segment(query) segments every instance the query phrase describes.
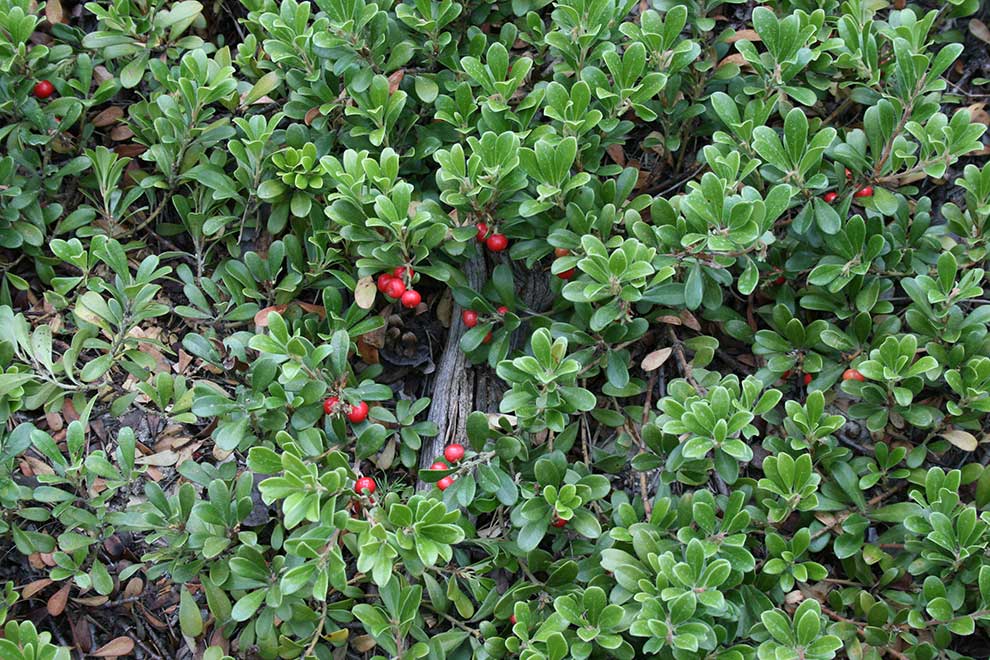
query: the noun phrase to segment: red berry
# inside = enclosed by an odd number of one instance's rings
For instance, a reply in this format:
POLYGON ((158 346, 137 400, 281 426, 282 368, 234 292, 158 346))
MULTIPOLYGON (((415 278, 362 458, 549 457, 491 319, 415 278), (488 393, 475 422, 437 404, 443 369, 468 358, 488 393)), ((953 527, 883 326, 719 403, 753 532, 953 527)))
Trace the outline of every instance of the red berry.
POLYGON ((842 376, 843 380, 854 380, 862 382, 866 380, 864 376, 860 371, 851 368, 846 370, 845 370, 842 376))
POLYGON ((392 277, 386 286, 385 293, 389 297, 398 299, 402 297, 406 290, 405 284, 398 278, 392 277))
POLYGON ((577 269, 572 268, 565 271, 558 273, 556 276, 564 280, 569 280, 573 278, 577 269))
POLYGON ((554 527, 559 528, 566 526, 568 521, 559 517, 555 513, 550 524, 554 527))
POLYGON ((493 337, 493 335, 491 331, 490 330, 482 341, 483 345, 491 342, 493 337))
POLYGON ((380 292, 386 293, 388 288, 389 283, 395 278, 391 274, 383 273, 378 277, 377 282, 377 287, 380 292))
POLYGON ((509 620, 512 625, 515 625, 517 622, 517 618, 513 613, 511 616, 510 614, 509 620))
POLYGON ((872 197, 874 192, 872 186, 866 186, 854 193, 854 197, 861 198, 865 198, 872 197))
POLYGON ((54 93, 55 89, 52 83, 47 80, 42 80, 34 85, 33 90, 34 95, 39 99, 45 99, 49 97, 54 93))
POLYGON ((556 257, 563 257, 568 256, 571 254, 569 250, 565 248, 555 248, 554 253, 556 257))
POLYGON ((450 487, 453 484, 454 480, 451 476, 446 476, 441 479, 437 482, 437 486, 439 490, 443 491, 450 487))
POLYGON ((465 454, 465 448, 460 443, 454 443, 447 446, 444 451, 444 456, 446 460, 452 463, 455 463, 461 460, 465 454))
POLYGON ((442 462, 438 461, 431 464, 429 469, 434 470, 445 470, 449 468, 449 466, 442 462))
POLYGON ((803 381, 805 385, 809 385, 812 381, 814 377, 810 374, 804 374, 803 381))
POLYGON ((361 494, 365 492, 369 495, 374 493, 376 490, 376 483, 371 477, 360 477, 355 484, 355 492, 361 494))
POLYGON ((852 174, 848 167, 844 169, 845 176, 847 179, 851 179, 852 178, 852 174))
POLYGON ((415 273, 410 267, 401 266, 395 268, 392 273, 394 277, 401 278, 407 276, 410 281, 413 277, 415 273))
POLYGON ((475 327, 478 323, 478 313, 473 310, 464 310, 461 315, 462 321, 466 327, 471 328, 475 327))
POLYGON ((508 246, 508 240, 505 235, 496 233, 489 236, 486 240, 486 245, 489 250, 493 252, 500 252, 505 250, 508 246))
POLYGON ((774 280, 774 284, 780 286, 778 285, 783 285, 786 281, 786 277, 782 275, 780 276, 779 276, 774 280))
POLYGON ((329 397, 324 401, 323 408, 326 415, 332 415, 338 404, 339 402, 338 397, 329 397))
POLYGON ((407 308, 416 308, 421 302, 421 295, 416 291, 410 289, 401 295, 401 304, 407 308))
POLYGON ((786 370, 781 376, 782 379, 786 379, 792 376, 792 371, 790 370, 786 370))
POLYGON ((830 191, 823 195, 823 199, 827 204, 831 204, 835 202, 838 198, 838 194, 834 191, 830 191))
POLYGON ((485 242, 488 235, 489 229, 488 225, 482 222, 476 224, 477 232, 476 238, 478 242, 485 242))
POLYGON ((361 400, 357 405, 353 405, 347 413, 347 417, 349 421, 356 424, 364 421, 367 419, 369 412, 369 407, 367 403, 361 400))
POLYGON ((509 308, 508 307, 503 305, 504 306, 499 306, 497 309, 497 313, 504 316, 505 314, 509 312, 509 308))

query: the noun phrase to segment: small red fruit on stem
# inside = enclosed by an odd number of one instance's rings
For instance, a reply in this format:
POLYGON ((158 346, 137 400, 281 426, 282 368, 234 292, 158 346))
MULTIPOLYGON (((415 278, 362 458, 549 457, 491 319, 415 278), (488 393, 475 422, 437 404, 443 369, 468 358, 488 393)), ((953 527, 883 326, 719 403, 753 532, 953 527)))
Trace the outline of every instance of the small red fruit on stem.
POLYGON ((859 371, 855 369, 850 368, 850 369, 845 370, 841 378, 846 381, 850 380, 854 380, 862 382, 865 381, 865 376, 859 371))
POLYGON ((556 257, 565 257, 571 254, 569 250, 565 248, 555 248, 554 253, 556 257))
POLYGON ((813 378, 812 374, 804 374, 803 381, 806 386, 810 384, 812 382, 813 378))
POLYGON ((371 477, 360 477, 355 484, 355 492, 359 494, 366 493, 369 495, 373 494, 376 490, 376 483, 371 477))
POLYGON ((478 313, 473 310, 464 310, 461 315, 462 321, 466 327, 471 328, 477 326, 478 322, 478 313))
POLYGON ((834 191, 830 191, 823 195, 823 199, 827 204, 831 204, 835 202, 838 198, 838 194, 834 191))
POLYGON ((357 404, 352 406, 347 413, 347 417, 349 421, 356 424, 364 421, 367 419, 369 412, 369 407, 367 403, 362 401, 357 404))
POLYGON ((557 277, 564 280, 569 280, 573 278, 577 269, 572 268, 565 271, 563 271, 557 274, 557 277))
POLYGON ((512 625, 515 625, 517 622, 517 618, 513 613, 511 616, 510 614, 509 620, 512 625))
POLYGON ((339 402, 338 397, 329 397, 324 401, 323 408, 326 415, 330 415, 333 414, 339 402))
POLYGON ((485 242, 488 235, 489 229, 488 225, 482 222, 476 224, 477 232, 476 238, 478 242, 485 242))
POLYGON ((389 284, 395 277, 387 273, 383 273, 378 277, 377 282, 377 286, 378 290, 382 293, 386 293, 389 284))
POLYGON ((47 80, 41 80, 33 86, 33 93, 37 99, 45 99, 49 97, 54 93, 55 89, 52 83, 47 80))
POLYGON ((568 520, 560 518, 555 513, 551 522, 551 525, 556 528, 561 528, 567 525, 568 520))
POLYGON ((774 280, 774 284, 780 286, 778 285, 783 285, 786 281, 786 277, 782 275, 780 275, 774 280))
POLYGON ((421 295, 417 292, 411 289, 404 291, 401 297, 401 304, 407 308, 416 308, 421 302, 421 295))
POLYGON ((437 486, 439 490, 443 491, 450 487, 453 484, 454 480, 451 476, 446 476, 441 479, 437 482, 437 486))
POLYGON ((400 279, 393 277, 386 285, 385 294, 392 298, 401 298, 406 291, 405 284, 400 279))
POLYGON ((444 456, 446 460, 452 463, 455 463, 461 460, 465 454, 465 448, 460 443, 454 443, 447 446, 444 450, 444 456))
POLYGON ((504 316, 505 314, 509 312, 509 308, 508 307, 503 305, 504 306, 499 306, 497 309, 497 313, 504 316))
POLYGON ((505 250, 508 246, 508 240, 506 236, 502 234, 494 233, 486 239, 486 245, 489 250, 493 252, 500 252, 505 250))
POLYGON ((493 337, 493 335, 491 331, 490 330, 482 341, 483 345, 491 342, 493 337))
POLYGON ((434 470, 445 470, 449 468, 449 466, 442 462, 438 461, 431 464, 429 469, 434 470))
POLYGON ((854 193, 854 197, 859 198, 865 198, 872 197, 874 192, 872 186, 866 186, 854 193))

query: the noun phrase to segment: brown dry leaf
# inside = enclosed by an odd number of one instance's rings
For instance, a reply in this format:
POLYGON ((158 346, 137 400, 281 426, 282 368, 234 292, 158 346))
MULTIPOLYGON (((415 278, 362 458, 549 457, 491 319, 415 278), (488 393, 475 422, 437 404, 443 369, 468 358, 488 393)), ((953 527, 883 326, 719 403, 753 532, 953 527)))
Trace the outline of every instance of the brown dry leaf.
POLYGON ((47 463, 35 457, 27 455, 21 460, 28 465, 31 475, 25 476, 54 475, 54 470, 47 463))
POLYGON ((145 152, 147 148, 143 145, 129 143, 115 146, 113 150, 115 153, 122 157, 136 158, 145 152))
POLYGON ((126 636, 122 636, 116 638, 92 652, 91 655, 95 657, 118 657, 130 655, 134 651, 135 643, 131 638, 126 636))
POLYGON ((948 440, 951 444, 965 451, 971 452, 976 450, 978 443, 977 438, 969 432, 959 429, 954 429, 941 433, 941 436, 948 440))
POLYGON ((389 439, 384 448, 379 453, 375 461, 378 468, 382 470, 388 469, 392 464, 394 460, 396 452, 396 443, 394 437, 389 439))
POLYGON ((87 607, 98 607, 103 605, 109 601, 108 596, 91 596, 89 597, 81 597, 72 599, 73 602, 87 607))
POLYGON ((135 459, 135 463, 141 465, 148 465, 161 467, 166 466, 171 466, 176 464, 179 458, 179 454, 171 450, 167 450, 147 456, 140 456, 135 459))
POLYGON ((59 616, 64 610, 66 606, 71 586, 70 584, 66 584, 57 592, 50 597, 47 603, 46 608, 49 614, 54 617, 59 616))
POLYGON ((626 162, 625 154, 621 145, 617 144, 613 144, 606 149, 607 153, 614 162, 620 166, 624 166, 626 162))
MULTIPOLYGON (((358 353, 363 361, 367 364, 379 364, 380 360, 378 347, 372 342, 365 337, 373 333, 366 333, 365 335, 358 337, 356 342, 358 353)), ((384 331, 384 327, 379 329, 384 331)))
POLYGON ((118 142, 130 139, 134 134, 128 125, 118 125, 111 131, 110 135, 111 139, 118 142))
POLYGON ((181 374, 185 373, 187 369, 192 362, 192 356, 181 349, 178 350, 178 358, 173 368, 176 373, 181 374))
POLYGON ((644 357, 641 363, 641 368, 646 371, 652 371, 663 365, 669 358, 672 352, 672 347, 666 347, 653 351, 644 357))
POLYGON ((970 32, 976 37, 986 43, 990 44, 990 28, 981 20, 974 18, 969 21, 968 26, 970 32))
POLYGON ((92 631, 89 621, 86 617, 82 617, 71 622, 71 629, 74 642, 83 653, 88 653, 93 647, 92 631))
POLYGON ((990 116, 986 109, 986 101, 972 104, 966 108, 969 112, 972 120, 975 122, 990 126, 990 116))
POLYGON ((326 311, 324 306, 300 301, 296 301, 295 303, 306 312, 317 314, 323 320, 326 316, 326 311))
POLYGON ((729 55, 724 58, 718 63, 717 68, 730 64, 734 64, 742 67, 748 65, 744 57, 741 53, 735 53, 729 55))
POLYGON ((22 588, 21 597, 23 599, 28 599, 53 583, 52 579, 44 578, 29 583, 22 588))
POLYGON ((658 316, 656 320, 661 323, 678 326, 682 325, 683 321, 678 316, 670 315, 664 315, 662 316, 658 316))
POLYGON ((92 124, 98 127, 104 127, 115 123, 123 117, 124 113, 122 108, 118 106, 110 106, 99 113, 92 119, 92 124))
POLYGON ((377 642, 369 635, 360 635, 353 638, 350 644, 352 648, 359 652, 364 653, 369 651, 377 645, 377 642))
POLYGON ((33 568, 37 570, 43 570, 45 567, 45 565, 41 558, 40 553, 31 553, 28 557, 29 565, 33 568))
POLYGON ((280 304, 267 307, 262 309, 257 312, 254 318, 255 325, 259 327, 268 327, 268 315, 273 312, 281 314, 285 312, 287 308, 287 304, 280 304))
POLYGON ((67 23, 64 16, 64 12, 60 0, 46 0, 45 9, 46 20, 52 25, 59 23, 67 23))
POLYGON ((373 306, 377 293, 377 288, 373 276, 369 275, 358 280, 355 289, 354 295, 356 304, 363 309, 369 309, 373 306))
POLYGON ((700 324, 692 313, 686 310, 682 310, 679 315, 684 325, 692 330, 699 331, 701 330, 700 324))
POLYGON ((398 89, 404 77, 405 73, 405 69, 399 69, 393 73, 388 77, 389 87, 389 94, 394 94, 398 89))
POLYGON ((59 413, 51 412, 45 414, 46 422, 50 430, 54 432, 61 430, 64 426, 64 421, 59 413))
POLYGON ((306 114, 304 118, 304 121, 307 126, 311 125, 312 121, 321 114, 319 105, 310 109, 306 114))
POLYGON ((144 589, 144 583, 141 578, 135 577, 129 580, 124 589, 123 594, 123 598, 132 598, 142 593, 144 589))
POLYGON ((758 33, 754 30, 750 29, 738 30, 732 35, 728 37, 723 41, 726 43, 734 43, 744 39, 753 42, 761 42, 762 40, 758 33))
POLYGON ((795 590, 785 595, 785 603, 792 605, 797 604, 803 601, 805 598, 803 594, 800 590, 795 590))

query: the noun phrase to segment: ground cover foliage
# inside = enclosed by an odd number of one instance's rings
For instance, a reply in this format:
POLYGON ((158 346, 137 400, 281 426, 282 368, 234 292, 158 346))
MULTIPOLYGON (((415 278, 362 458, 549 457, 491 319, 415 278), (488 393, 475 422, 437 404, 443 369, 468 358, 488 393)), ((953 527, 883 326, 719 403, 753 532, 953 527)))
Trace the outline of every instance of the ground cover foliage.
POLYGON ((522 658, 911 659, 987 657, 990 646, 990 305, 984 290, 990 233, 987 91, 990 35, 982 2, 630 0, 214 0, 0 1, 0 517, 2 658, 522 658))

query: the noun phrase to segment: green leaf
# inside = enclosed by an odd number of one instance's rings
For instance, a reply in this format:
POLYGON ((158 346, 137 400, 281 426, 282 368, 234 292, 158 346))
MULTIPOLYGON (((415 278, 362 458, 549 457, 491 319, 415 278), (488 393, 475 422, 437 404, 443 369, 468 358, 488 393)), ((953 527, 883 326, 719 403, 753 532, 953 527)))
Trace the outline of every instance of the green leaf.
POLYGON ((203 631, 203 622, 198 605, 190 592, 184 588, 180 588, 180 601, 179 614, 180 628, 184 636, 195 639, 201 635, 203 631))

